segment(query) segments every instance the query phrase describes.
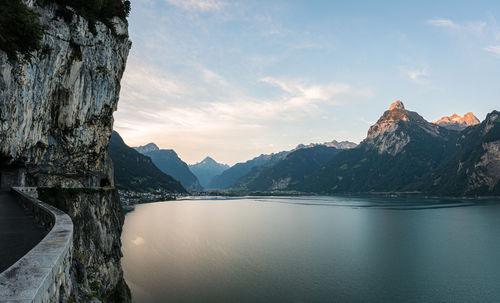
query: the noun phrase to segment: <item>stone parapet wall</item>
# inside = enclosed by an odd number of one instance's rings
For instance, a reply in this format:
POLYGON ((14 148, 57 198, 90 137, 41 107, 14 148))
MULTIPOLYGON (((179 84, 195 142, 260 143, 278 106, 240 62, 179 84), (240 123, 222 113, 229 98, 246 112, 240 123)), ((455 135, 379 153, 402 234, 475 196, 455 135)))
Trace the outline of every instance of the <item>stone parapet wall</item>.
POLYGON ((50 231, 41 241, 40 243, 9 268, 0 274, 0 302, 65 302, 71 296, 71 282, 70 271, 72 259, 73 231, 73 223, 69 216, 60 210, 39 200, 32 196, 37 191, 30 188, 12 188, 19 198, 20 203, 34 216, 37 221, 50 231))

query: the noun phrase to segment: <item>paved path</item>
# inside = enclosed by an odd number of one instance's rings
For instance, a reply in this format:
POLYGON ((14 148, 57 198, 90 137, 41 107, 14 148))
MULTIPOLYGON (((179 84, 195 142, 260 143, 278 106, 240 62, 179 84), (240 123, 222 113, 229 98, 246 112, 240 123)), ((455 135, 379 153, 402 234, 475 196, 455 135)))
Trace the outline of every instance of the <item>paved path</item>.
POLYGON ((34 218, 27 213, 24 209, 16 200, 14 194, 9 191, 0 191, 0 272, 2 272, 13 264, 39 243, 46 233, 40 224, 35 223, 34 218))

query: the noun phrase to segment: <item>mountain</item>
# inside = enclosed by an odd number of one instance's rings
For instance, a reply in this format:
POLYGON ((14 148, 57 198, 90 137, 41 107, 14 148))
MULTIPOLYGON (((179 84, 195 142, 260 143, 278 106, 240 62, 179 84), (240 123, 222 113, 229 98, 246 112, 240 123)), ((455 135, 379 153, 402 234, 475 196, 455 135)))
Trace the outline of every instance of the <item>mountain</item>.
POLYGON ((446 128, 453 130, 461 131, 470 126, 473 126, 479 124, 480 122, 476 116, 473 113, 469 112, 462 117, 456 114, 451 115, 453 116, 446 117, 446 116, 434 122, 433 123, 446 128))
POLYGON ((349 149, 354 148, 358 145, 356 143, 348 141, 343 141, 339 142, 335 140, 334 140, 330 142, 320 143, 311 143, 307 145, 301 144, 300 144, 294 149, 296 150, 304 148, 308 148, 318 146, 332 147, 338 149, 349 149))
POLYGON ((213 178, 229 168, 230 167, 226 164, 217 163, 215 160, 210 157, 206 157, 205 159, 198 163, 189 166, 191 171, 198 179, 201 185, 205 188, 207 188, 210 182, 213 178))
MULTIPOLYGON (((260 174, 264 171, 268 173, 268 169, 286 158, 290 154, 299 150, 320 146, 334 148, 338 150, 353 148, 357 146, 356 143, 345 141, 339 142, 335 140, 321 144, 315 143, 311 143, 307 145, 300 144, 294 149, 290 151, 284 151, 267 155, 262 155, 242 163, 238 163, 214 178, 209 184, 208 188, 219 189, 225 189, 231 187, 236 190, 243 190, 247 189, 254 190, 268 190, 262 188, 275 188, 264 181, 258 181, 260 174)), ((299 167, 295 168, 290 167, 282 177, 285 180, 293 175, 292 185, 296 180, 301 179, 297 170, 301 170, 299 167), (285 174, 291 174, 290 176, 285 174)), ((269 171, 271 175, 264 177, 279 180, 278 173, 269 171)), ((312 166, 317 159, 311 159, 312 166)), ((311 155, 315 157, 313 154, 316 150, 312 150, 311 155)), ((277 185, 274 187, 283 187, 283 185, 277 185)), ((297 159, 294 156, 292 162, 297 159)), ((297 154, 302 156, 302 153, 297 154)), ((289 163, 288 165, 293 165, 289 163)))
MULTIPOLYGON (((160 170, 178 180, 186 189, 191 190, 201 190, 202 188, 197 178, 190 170, 187 164, 181 160, 178 156, 175 151, 166 149, 153 149, 143 153, 145 155, 151 158, 153 162, 160 170)), ((145 146, 151 145, 151 144, 145 146)))
POLYGON ((159 149, 159 147, 154 143, 148 143, 148 144, 141 146, 137 147, 133 147, 135 150, 142 154, 152 151, 160 150, 159 149))
POLYGON ((255 167, 248 173, 242 177, 231 187, 233 190, 252 191, 286 190, 292 188, 296 184, 303 181, 306 177, 317 171, 324 164, 342 150, 334 147, 330 147, 323 145, 317 145, 309 148, 301 148, 290 153, 283 159, 272 165, 264 165, 255 167))
POLYGON ((406 110, 401 101, 396 101, 390 107, 369 130, 366 138, 356 148, 343 151, 326 163, 322 168, 299 184, 294 189, 305 191, 321 193, 339 193, 400 191, 405 189, 408 185, 418 181, 421 177, 437 168, 446 157, 457 150, 455 143, 460 133, 428 122, 415 112, 406 110))
POLYGON ((290 152, 288 151, 284 151, 282 152, 265 155, 263 154, 259 156, 245 162, 238 163, 223 172, 219 175, 214 177, 210 183, 209 182, 208 188, 215 189, 225 189, 235 184, 237 180, 245 175, 251 171, 255 167, 265 165, 270 165, 279 161, 285 158, 290 152))
POLYGON ((150 192, 157 189, 178 193, 185 193, 186 191, 182 185, 176 180, 170 176, 164 173, 154 165, 150 157, 148 157, 127 146, 117 132, 113 131, 110 140, 108 150, 110 156, 113 162, 114 170, 114 179, 116 188, 141 192, 150 192))
POLYGON ((492 111, 481 124, 466 128, 456 142, 458 147, 457 152, 453 154, 434 171, 422 178, 422 180, 410 186, 410 188, 434 194, 453 196, 474 196, 479 195, 496 196, 500 196, 500 112, 492 111))

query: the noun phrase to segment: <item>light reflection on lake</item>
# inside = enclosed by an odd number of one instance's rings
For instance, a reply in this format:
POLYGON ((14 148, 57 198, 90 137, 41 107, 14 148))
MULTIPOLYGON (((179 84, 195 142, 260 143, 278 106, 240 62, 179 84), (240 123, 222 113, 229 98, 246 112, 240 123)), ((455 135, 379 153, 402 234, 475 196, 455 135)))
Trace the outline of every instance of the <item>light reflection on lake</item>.
POLYGON ((138 205, 132 212, 127 213, 122 237, 124 257, 122 261, 126 280, 131 288, 135 302, 435 302, 499 302, 500 295, 500 205, 495 201, 344 197, 255 197, 228 199, 206 198, 138 205))

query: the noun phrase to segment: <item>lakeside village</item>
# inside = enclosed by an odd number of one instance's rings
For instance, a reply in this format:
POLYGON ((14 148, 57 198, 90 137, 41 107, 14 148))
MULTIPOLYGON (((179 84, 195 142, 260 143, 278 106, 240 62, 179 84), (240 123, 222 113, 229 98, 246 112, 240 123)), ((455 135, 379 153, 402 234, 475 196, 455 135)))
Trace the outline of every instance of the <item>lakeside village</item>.
POLYGON ((118 190, 121 202, 124 207, 128 206, 132 206, 136 204, 163 201, 168 201, 175 200, 181 196, 185 196, 182 194, 174 193, 164 190, 158 189, 152 192, 138 192, 127 190, 118 190))

